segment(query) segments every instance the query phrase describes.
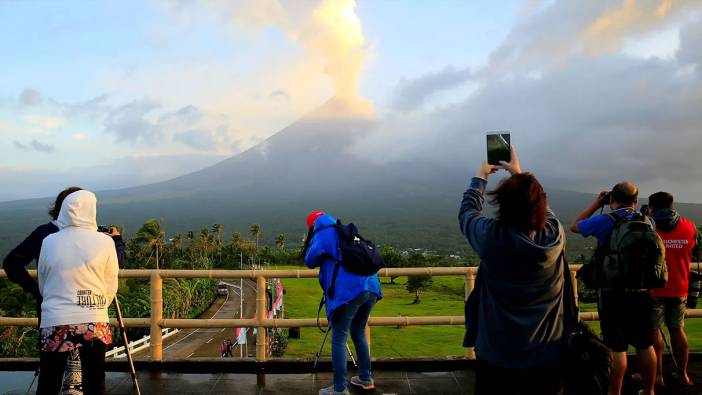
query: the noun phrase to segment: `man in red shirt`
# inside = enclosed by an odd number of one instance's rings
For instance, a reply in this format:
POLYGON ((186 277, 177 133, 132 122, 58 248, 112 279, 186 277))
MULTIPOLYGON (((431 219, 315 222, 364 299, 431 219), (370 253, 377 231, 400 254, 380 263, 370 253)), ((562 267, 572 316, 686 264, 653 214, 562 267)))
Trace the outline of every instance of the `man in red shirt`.
POLYGON ((684 321, 689 282, 690 265, 694 256, 695 260, 699 261, 700 257, 699 233, 692 221, 679 215, 673 208, 673 196, 666 192, 659 192, 649 196, 649 213, 655 222, 657 232, 665 244, 666 261, 668 269, 668 281, 665 287, 653 290, 654 302, 653 317, 656 333, 654 347, 658 356, 657 377, 658 384, 663 385, 662 359, 664 348, 662 329, 664 321, 670 333, 672 351, 678 370, 677 375, 682 385, 693 385, 687 373, 688 351, 688 343, 684 329, 684 321))

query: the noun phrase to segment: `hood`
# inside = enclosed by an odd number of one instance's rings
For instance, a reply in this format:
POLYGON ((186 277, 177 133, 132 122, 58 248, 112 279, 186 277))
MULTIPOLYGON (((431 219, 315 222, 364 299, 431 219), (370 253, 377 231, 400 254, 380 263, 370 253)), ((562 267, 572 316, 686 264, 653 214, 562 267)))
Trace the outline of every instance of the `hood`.
POLYGON ((654 220, 656 228, 664 232, 668 233, 675 229, 678 224, 680 220, 680 215, 674 210, 669 208, 665 208, 654 211, 651 217, 654 220))
POLYGON ((65 199, 62 204, 57 222, 59 229, 63 229, 69 227, 77 227, 89 229, 97 231, 96 212, 96 204, 97 200, 95 195, 91 192, 85 190, 81 190, 69 194, 65 199))
POLYGON ((515 232, 513 241, 514 246, 521 257, 529 257, 534 260, 537 264, 544 266, 549 266, 557 262, 565 243, 563 227, 559 224, 557 228, 549 229, 539 233, 533 238, 522 232, 515 232))
POLYGON ((325 214, 323 215, 322 215, 316 219, 314 228, 315 230, 316 231, 323 227, 326 227, 331 226, 336 224, 336 219, 330 215, 329 214, 325 214))

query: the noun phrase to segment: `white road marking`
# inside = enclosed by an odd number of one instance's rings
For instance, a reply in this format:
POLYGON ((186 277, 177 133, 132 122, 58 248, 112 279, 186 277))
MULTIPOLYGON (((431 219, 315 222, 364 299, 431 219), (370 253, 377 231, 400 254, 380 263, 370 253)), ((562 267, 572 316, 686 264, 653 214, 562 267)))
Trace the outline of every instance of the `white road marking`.
MULTIPOLYGON (((193 334, 197 332, 198 332, 199 329, 195 329, 195 330, 176 342, 167 346, 168 347, 163 348, 163 351, 165 351, 171 347, 179 343, 189 337, 193 334)), ((229 294, 227 294, 225 301, 215 313, 214 312, 213 319, 222 308, 227 302, 229 298, 229 294)))
POLYGON ((195 352, 192 353, 186 357, 186 359, 191 357, 194 353, 195 352))
POLYGON ((205 343, 208 344, 215 338, 212 338, 210 339, 205 343))

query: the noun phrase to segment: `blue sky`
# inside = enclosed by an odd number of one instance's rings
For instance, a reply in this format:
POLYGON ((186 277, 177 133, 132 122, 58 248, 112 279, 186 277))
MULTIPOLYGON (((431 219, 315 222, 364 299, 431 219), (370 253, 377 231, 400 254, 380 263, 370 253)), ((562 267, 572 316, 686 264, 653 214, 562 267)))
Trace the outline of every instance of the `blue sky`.
MULTIPOLYGON (((533 102, 560 103, 548 97, 548 88, 532 86, 567 77, 567 83, 581 80, 575 69, 592 70, 594 82, 611 87, 615 67, 678 78, 661 88, 672 91, 686 81, 692 92, 676 108, 694 106, 699 75, 695 60, 697 48, 684 39, 685 31, 697 32, 701 4, 690 1, 653 0, 641 3, 613 0, 594 2, 526 0, 522 1, 258 0, 181 2, 156 0, 137 2, 46 1, 0 2, 0 48, 2 52, 0 93, 1 181, 9 187, 0 200, 49 195, 69 183, 96 189, 117 188, 166 179, 201 168, 253 146, 340 93, 340 79, 353 86, 352 99, 382 123, 370 141, 385 149, 387 161, 405 155, 444 160, 444 145, 429 151, 419 149, 457 136, 451 130, 459 122, 475 126, 510 123, 477 108, 492 100, 507 103, 527 92, 537 92, 533 102), (385 131, 412 125, 431 125, 439 117, 447 130, 406 130, 402 136, 385 131)), ((631 124, 626 111, 590 113, 592 98, 576 97, 586 116, 567 128, 579 136, 595 123, 601 131, 631 124)), ((554 112, 524 119, 524 133, 536 133, 562 121, 554 112)), ((664 122, 677 125, 683 134, 694 128, 682 112, 669 111, 664 122)), ((627 111, 646 114, 659 103, 651 102, 633 104, 627 111)), ((631 90, 640 89, 639 79, 621 87, 621 97, 638 97, 631 90)), ((642 179, 654 187, 663 177, 658 173, 642 179)), ((692 199, 699 185, 685 187, 685 196, 692 199)), ((591 187, 572 182, 574 190, 591 187)), ((621 159, 635 168, 635 159, 621 159)), ((513 103, 515 111, 525 103, 513 103)))

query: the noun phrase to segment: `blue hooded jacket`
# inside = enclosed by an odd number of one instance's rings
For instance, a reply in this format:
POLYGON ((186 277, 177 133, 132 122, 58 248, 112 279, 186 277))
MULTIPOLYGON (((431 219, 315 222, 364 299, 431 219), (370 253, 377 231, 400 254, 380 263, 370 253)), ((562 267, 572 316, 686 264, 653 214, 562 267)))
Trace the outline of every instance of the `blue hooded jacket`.
POLYGON ((349 302, 366 290, 375 293, 379 299, 383 298, 380 288, 380 282, 377 274, 365 276, 348 272, 339 264, 335 285, 334 296, 330 297, 329 292, 336 263, 342 259, 339 247, 339 242, 337 232, 333 226, 337 220, 328 214, 324 214, 317 219, 314 228, 315 232, 305 256, 305 263, 310 268, 320 267, 319 281, 326 298, 326 311, 327 319, 331 319, 335 309, 349 302))

